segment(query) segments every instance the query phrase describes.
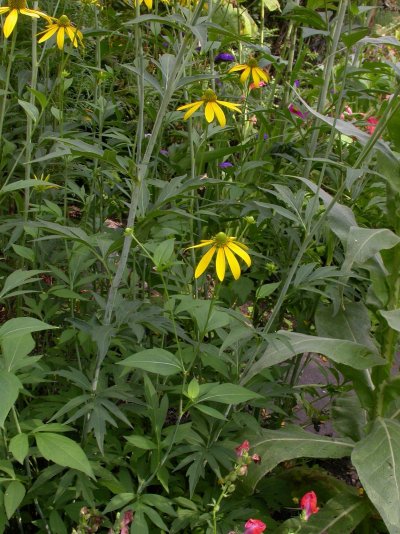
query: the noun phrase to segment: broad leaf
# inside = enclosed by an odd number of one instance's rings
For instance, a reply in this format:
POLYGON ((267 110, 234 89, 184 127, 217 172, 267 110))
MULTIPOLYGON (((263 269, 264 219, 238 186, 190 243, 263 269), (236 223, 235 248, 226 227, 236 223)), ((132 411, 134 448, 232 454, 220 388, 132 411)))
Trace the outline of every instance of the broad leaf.
POLYGON ((182 372, 182 367, 175 355, 163 349, 159 348, 160 349, 150 349, 144 350, 132 355, 117 364, 130 368, 135 368, 144 370, 148 372, 155 373, 164 376, 169 376, 177 373, 182 372))
POLYGON ((22 483, 16 481, 12 481, 8 486, 5 493, 4 498, 4 505, 6 512, 7 518, 10 519, 21 503, 24 497, 26 492, 25 488, 22 483))
POLYGON ((400 238, 391 231, 387 229, 372 229, 356 227, 351 227, 347 237, 346 254, 342 267, 343 272, 351 270, 354 264, 361 265, 376 254, 382 250, 391 248, 400 242, 400 238))
POLYGON ((87 457, 83 450, 76 442, 69 438, 58 434, 43 432, 35 435, 37 446, 41 454, 46 460, 51 461, 60 466, 67 467, 81 471, 94 479, 94 475, 91 466, 87 457))
POLYGON ((0 293, 0 298, 2 298, 12 291, 13 289, 18 288, 23 284, 30 283, 40 280, 36 276, 44 271, 34 270, 28 271, 16 270, 7 277, 4 283, 3 288, 0 293))
MULTIPOLYGON (((30 333, 19 336, 9 336, 4 337, 1 343, 3 355, 5 369, 10 372, 15 371, 30 363, 29 359, 26 358, 29 353, 35 348, 35 341, 30 333)), ((33 358, 31 361, 35 361, 33 358)))
POLYGON ((398 331, 396 332, 400 332, 400 309, 395 309, 397 310, 392 310, 388 311, 384 310, 380 310, 380 314, 385 318, 388 324, 392 329, 398 331))
POLYGON ((13 437, 10 441, 9 450, 17 461, 22 465, 29 451, 29 445, 28 436, 24 432, 13 437))
POLYGON ((347 365, 356 369, 366 369, 372 366, 379 365, 383 365, 387 362, 376 355, 376 351, 361 344, 345 340, 327 338, 312 336, 291 332, 279 331, 278 336, 270 337, 271 341, 269 346, 259 360, 254 363, 243 378, 241 382, 245 384, 254 376, 267 368, 280 363, 297 355, 307 352, 312 352, 321 354, 338 363, 347 365))
POLYGON ((37 319, 30 317, 21 317, 17 318, 13 318, 4 323, 0 328, 0 339, 10 336, 21 336, 30 333, 44 330, 57 328, 37 319))
POLYGON ((400 424, 396 421, 378 418, 374 423, 372 430, 364 439, 355 446, 351 459, 356 469, 361 482, 366 491, 368 496, 381 515, 390 533, 395 534, 400 534, 400 476, 400 424))
POLYGON ((198 398, 196 404, 204 402, 216 402, 226 404, 237 404, 248 401, 252 399, 262 399, 262 396, 246 388, 233 384, 225 383, 227 384, 219 384, 208 389, 207 393, 198 398))
POLYGON ((1 397, 0 408, 0 428, 4 428, 4 423, 7 416, 17 399, 19 394, 19 390, 23 387, 22 386, 19 380, 15 375, 2 370, 0 370, 0 393, 1 397))
POLYGON ((339 458, 350 456, 353 449, 354 445, 350 440, 344 439, 334 439, 310 433, 296 426, 289 426, 281 430, 262 430, 260 435, 253 436, 247 435, 242 437, 249 440, 252 452, 254 451, 261 456, 261 460, 260 464, 251 466, 244 483, 254 489, 258 482, 281 462, 297 458, 339 458))

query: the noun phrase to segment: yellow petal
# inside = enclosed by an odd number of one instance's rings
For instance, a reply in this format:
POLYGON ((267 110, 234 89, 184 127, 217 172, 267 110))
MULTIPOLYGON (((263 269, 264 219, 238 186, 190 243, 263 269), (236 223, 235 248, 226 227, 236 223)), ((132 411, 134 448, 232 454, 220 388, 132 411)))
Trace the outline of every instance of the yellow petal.
POLYGON ((149 10, 153 9, 152 8, 152 0, 144 0, 146 5, 149 10))
POLYGON ((245 64, 239 64, 229 69, 228 74, 234 72, 238 72, 246 69, 249 67, 245 64))
POLYGON ((185 250, 193 249, 198 248, 200 248, 211 244, 214 243, 214 240, 206 240, 204 241, 203 241, 199 244, 187 247, 185 250))
POLYGON ((66 29, 67 34, 71 41, 74 47, 78 47, 77 30, 74 28, 70 26, 66 26, 65 31, 66 29))
POLYGON ((40 12, 37 12, 37 11, 25 8, 19 10, 21 14, 29 16, 33 18, 40 18, 40 12))
POLYGON ((251 68, 247 66, 247 67, 243 72, 240 77, 240 80, 243 84, 246 81, 249 76, 251 72, 251 68))
POLYGON ((212 102, 212 106, 218 121, 221 127, 225 127, 226 123, 226 119, 223 111, 219 105, 215 102, 212 102))
POLYGON ((216 250, 216 246, 215 245, 209 249, 203 256, 197 266, 195 272, 195 278, 199 278, 204 272, 207 268, 211 261, 216 250))
POLYGON ((269 77, 268 73, 267 73, 260 68, 258 66, 256 69, 258 74, 262 80, 268 83, 270 78, 269 77))
POLYGON ((185 114, 183 118, 186 120, 192 116, 204 103, 204 101, 200 101, 192 104, 192 106, 185 114))
POLYGON ((64 27, 60 27, 57 34, 57 45, 60 50, 62 50, 64 46, 64 44, 65 32, 64 27))
POLYGON ((3 28, 3 31, 6 38, 8 38, 11 34, 13 30, 14 29, 18 19, 18 10, 16 9, 12 9, 6 18, 3 28))
POLYGON ((210 123, 213 121, 215 113, 214 111, 213 104, 212 102, 207 102, 206 106, 205 107, 205 116, 206 120, 210 123))
POLYGON ((0 7, 0 15, 5 13, 11 10, 10 9, 9 7, 8 7, 0 7))
POLYGON ((241 272, 240 266, 236 258, 229 248, 228 246, 224 248, 225 252, 226 258, 228 261, 228 263, 232 273, 236 281, 240 276, 241 272))
POLYGON ((42 43, 49 39, 57 32, 58 28, 59 27, 55 24, 49 27, 48 28, 48 29, 41 33, 43 34, 41 38, 38 41, 38 43, 42 43))
POLYGON ((203 103, 203 101, 199 101, 197 102, 191 103, 183 105, 177 108, 177 112, 178 111, 184 110, 190 108, 194 105, 199 103, 199 102, 203 103))
POLYGON ((225 275, 225 265, 226 267, 225 254, 224 247, 219 247, 218 250, 216 260, 216 269, 217 275, 221 283, 224 279, 225 275))
POLYGON ((257 89, 259 87, 259 83, 261 79, 258 73, 258 71, 261 69, 256 68, 252 68, 252 75, 253 81, 257 89))
POLYGON ((227 244, 228 248, 242 259, 246 264, 249 268, 251 265, 251 258, 238 244, 231 242, 227 244))
POLYGON ((227 108, 237 112, 241 112, 239 105, 240 104, 236 104, 224 101, 217 100, 217 103, 220 105, 227 107, 227 108))

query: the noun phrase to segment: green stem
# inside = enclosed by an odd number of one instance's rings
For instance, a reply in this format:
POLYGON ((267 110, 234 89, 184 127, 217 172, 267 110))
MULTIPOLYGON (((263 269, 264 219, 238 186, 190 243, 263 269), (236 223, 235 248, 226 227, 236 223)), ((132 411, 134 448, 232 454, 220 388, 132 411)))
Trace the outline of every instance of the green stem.
MULTIPOLYGON (((7 100, 10 82, 11 70, 15 57, 14 58, 16 40, 17 34, 17 28, 15 27, 12 35, 11 48, 8 57, 8 61, 5 81, 4 88, 4 93, 2 99, 0 114, 0 146, 2 147, 2 142, 3 130, 7 100)), ((0 153, 1 155, 2 149, 0 153)))

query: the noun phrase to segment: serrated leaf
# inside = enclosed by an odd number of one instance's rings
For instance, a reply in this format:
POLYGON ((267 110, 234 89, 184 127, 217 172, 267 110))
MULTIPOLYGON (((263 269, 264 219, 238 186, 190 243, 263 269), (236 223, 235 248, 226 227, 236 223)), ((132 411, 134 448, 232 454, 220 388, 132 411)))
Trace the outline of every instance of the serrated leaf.
POLYGON ((91 466, 87 457, 83 450, 76 442, 69 438, 58 434, 43 432, 35 435, 36 444, 41 454, 46 460, 51 461, 60 466, 67 467, 81 471, 94 479, 94 475, 91 466))
POLYGON ((400 424, 393 420, 377 418, 374 423, 372 430, 365 438, 356 445, 351 457, 352 462, 356 469, 361 482, 369 498, 381 515, 390 534, 400 534, 400 446, 400 424))
POLYGON ((24 488, 23 484, 17 481, 12 481, 8 486, 4 495, 4 505, 6 512, 7 518, 10 519, 21 503, 26 493, 25 486, 24 488))
POLYGON ((135 368, 144 370, 148 372, 155 373, 164 376, 169 376, 181 372, 182 368, 180 363, 176 356, 166 350, 159 348, 161 349, 148 349, 132 355, 117 364, 130 368, 135 368))
POLYGON ((17 461, 22 465, 29 452, 29 443, 28 436, 23 433, 18 434, 11 439, 9 445, 9 450, 17 461))
POLYGON ((261 479, 281 462, 297 458, 307 457, 308 458, 340 458, 351 455, 354 445, 351 440, 345 439, 335 439, 313 434, 293 425, 280 430, 261 430, 261 435, 245 435, 243 439, 248 439, 253 450, 261 456, 261 463, 250 467, 249 471, 244 483, 254 489, 260 479, 261 479))

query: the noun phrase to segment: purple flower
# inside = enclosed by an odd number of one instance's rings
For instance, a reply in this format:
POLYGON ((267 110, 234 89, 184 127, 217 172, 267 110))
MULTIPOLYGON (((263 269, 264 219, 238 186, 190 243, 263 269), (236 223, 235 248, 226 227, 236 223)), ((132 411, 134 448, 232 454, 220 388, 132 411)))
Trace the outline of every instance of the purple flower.
POLYGON ((220 62, 230 62, 235 61, 235 57, 232 54, 223 52, 221 53, 220 53, 216 56, 214 61, 217 63, 220 62))
POLYGON ((222 169, 226 169, 234 166, 233 165, 233 164, 227 161, 223 162, 220 162, 218 166, 222 169))
MULTIPOLYGON (((263 136, 264 141, 266 141, 268 138, 269 137, 267 133, 264 133, 263 136)), ((257 139, 259 138, 259 134, 257 134, 259 133, 255 134, 255 138, 257 139)))
POLYGON ((164 156, 168 156, 169 155, 168 150, 162 149, 160 150, 160 154, 164 156))
POLYGON ((300 80, 295 80, 293 85, 294 85, 295 88, 298 88, 300 85, 300 80))

